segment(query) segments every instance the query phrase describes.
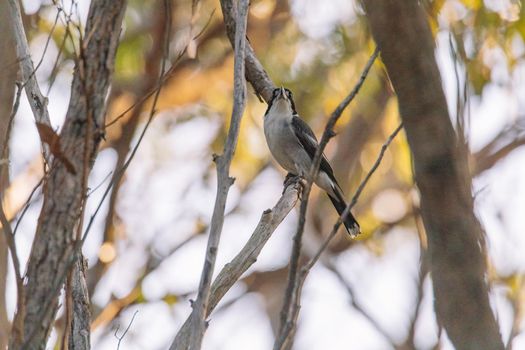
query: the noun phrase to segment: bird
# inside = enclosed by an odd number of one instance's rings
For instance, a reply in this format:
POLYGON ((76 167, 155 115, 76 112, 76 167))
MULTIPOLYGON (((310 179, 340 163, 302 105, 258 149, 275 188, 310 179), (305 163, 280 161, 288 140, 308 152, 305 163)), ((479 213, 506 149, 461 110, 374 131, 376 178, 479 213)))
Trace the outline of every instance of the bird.
MULTIPOLYGON (((316 137, 310 126, 297 114, 292 92, 288 88, 281 87, 274 89, 264 116, 264 133, 271 154, 280 166, 289 172, 287 179, 291 176, 298 176, 304 179, 309 173, 316 151, 319 145, 316 137)), ((338 184, 331 166, 323 153, 318 174, 315 179, 314 183, 326 192, 337 212, 341 216, 346 207, 343 192, 338 184)), ((350 211, 343 223, 349 235, 354 239, 360 232, 360 226, 350 211)))

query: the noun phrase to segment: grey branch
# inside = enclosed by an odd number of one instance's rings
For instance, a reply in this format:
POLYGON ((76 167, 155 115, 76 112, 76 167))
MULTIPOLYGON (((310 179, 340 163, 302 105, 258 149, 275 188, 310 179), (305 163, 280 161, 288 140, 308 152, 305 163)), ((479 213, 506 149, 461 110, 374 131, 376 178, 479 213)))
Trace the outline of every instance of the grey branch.
MULTIPOLYGON (((274 344, 274 350, 283 349, 288 349, 291 345, 293 332, 295 328, 295 319, 297 319, 299 302, 295 298, 300 296, 299 265, 299 261, 301 253, 302 237, 304 230, 308 200, 313 181, 318 172, 323 152, 330 138, 334 136, 333 128, 345 109, 356 96, 364 82, 375 60, 379 54, 379 49, 376 48, 364 68, 359 80, 347 97, 340 103, 331 115, 327 123, 318 148, 316 151, 303 193, 301 204, 298 224, 291 253, 289 275, 283 306, 281 311, 279 332, 274 344)), ((348 215, 349 207, 345 211, 345 216, 348 215)))
POLYGON ((72 317, 70 325, 70 332, 68 350, 90 350, 90 330, 91 318, 90 303, 85 276, 87 266, 87 262, 81 255, 76 262, 72 272, 71 288, 72 306, 72 317))
POLYGON ((122 341, 130 329, 133 323, 135 318, 138 313, 138 310, 136 310, 133 315, 128 325, 124 331, 119 337, 117 334, 117 333, 119 329, 117 326, 117 330, 116 328, 114 336, 118 339, 117 350, 119 350, 122 341))
MULTIPOLYGON (((285 188, 285 192, 273 208, 264 212, 257 226, 247 242, 238 254, 227 264, 222 269, 212 284, 207 312, 205 316, 209 316, 222 298, 248 268, 254 264, 262 249, 275 230, 282 221, 294 207, 297 203, 301 187, 299 182, 285 188)), ((191 324, 189 316, 179 331, 169 350, 180 350, 188 348, 188 343, 191 331, 191 324)))
MULTIPOLYGON (((265 101, 269 102, 273 90, 275 86, 260 62, 256 56, 254 51, 249 42, 246 42, 245 47, 245 65, 246 79, 251 84, 258 95, 262 96, 265 101)), ((233 47, 235 45, 235 30, 237 14, 237 10, 233 0, 220 0, 227 34, 233 47)))
MULTIPOLYGON (((11 327, 8 317, 6 301, 6 288, 8 269, 8 246, 10 246, 12 260, 14 265, 18 298, 22 290, 22 285, 20 277, 20 266, 17 266, 18 258, 16 257, 17 253, 14 249, 14 241, 13 237, 8 237, 12 227, 4 228, 6 221, 9 226, 9 221, 4 212, 2 206, 2 202, 5 197, 5 192, 9 185, 9 161, 10 157, 9 146, 12 124, 12 110, 15 99, 15 87, 17 72, 16 68, 17 64, 15 51, 14 36, 7 4, 5 1, 0 1, 0 33, 2 33, 0 40, 0 65, 3 69, 0 81, 0 222, 2 227, 0 227, 0 349, 6 349, 11 327)), ((21 95, 18 92, 21 89, 17 89, 17 96, 21 95)))
POLYGON ((113 64, 125 8, 126 0, 97 0, 91 2, 88 18, 86 22, 86 39, 81 44, 80 56, 76 62, 76 68, 72 84, 71 97, 64 125, 59 136, 62 156, 70 162, 70 167, 55 157, 52 164, 43 193, 44 199, 27 268, 27 282, 25 286, 26 310, 17 310, 13 322, 23 324, 23 337, 12 337, 10 344, 12 349, 44 349, 57 308, 59 290, 70 267, 69 262, 74 260, 76 243, 73 238, 81 212, 86 190, 86 179, 95 158, 102 135, 100 128, 104 123, 105 102, 113 70, 113 64))
POLYGON ((209 301, 211 281, 213 273, 224 220, 225 206, 229 188, 233 183, 234 179, 229 176, 229 169, 237 143, 241 119, 244 111, 246 100, 245 65, 244 59, 246 39, 247 16, 249 4, 248 0, 240 0, 238 10, 235 34, 234 57, 234 101, 230 125, 223 155, 214 157, 217 167, 218 180, 217 191, 214 209, 212 216, 210 232, 207 245, 205 259, 200 281, 197 298, 193 305, 192 320, 192 331, 189 343, 189 350, 200 350, 206 326, 206 317, 209 301))
MULTIPOLYGON (((21 74, 23 79, 23 85, 36 122, 51 127, 49 113, 47 107, 47 97, 44 97, 40 90, 35 74, 35 69, 32 61, 28 44, 22 21, 19 3, 17 0, 8 0, 9 10, 14 31, 16 51, 20 65, 21 74)), ((50 158, 46 147, 44 147, 44 157, 50 165, 50 158)))

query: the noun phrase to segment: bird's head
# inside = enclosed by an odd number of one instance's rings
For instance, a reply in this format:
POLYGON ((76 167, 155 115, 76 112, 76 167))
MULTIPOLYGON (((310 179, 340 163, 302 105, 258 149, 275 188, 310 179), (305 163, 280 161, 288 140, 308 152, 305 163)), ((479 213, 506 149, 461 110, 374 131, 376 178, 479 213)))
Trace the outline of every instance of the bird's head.
POLYGON ((296 114, 295 106, 292 93, 289 89, 282 87, 273 90, 272 97, 268 105, 268 110, 267 108, 266 115, 271 111, 283 113, 287 113, 296 114))

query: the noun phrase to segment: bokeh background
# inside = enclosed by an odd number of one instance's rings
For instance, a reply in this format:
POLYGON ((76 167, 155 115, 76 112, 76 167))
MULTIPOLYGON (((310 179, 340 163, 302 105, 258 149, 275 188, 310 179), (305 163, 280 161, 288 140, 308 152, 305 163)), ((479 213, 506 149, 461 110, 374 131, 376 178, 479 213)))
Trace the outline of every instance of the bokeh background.
MULTIPOLYGON (((88 260, 88 282, 93 304, 93 349, 115 349, 126 326, 131 325, 121 344, 121 349, 166 349, 189 312, 199 281, 216 189, 216 171, 211 155, 222 150, 232 106, 233 56, 225 33, 218 0, 202 0, 192 16, 192 1, 173 1, 171 55, 173 62, 182 50, 186 50, 161 91, 154 118, 125 175, 99 210, 82 252, 88 260)), ((476 212, 486 231, 491 302, 505 343, 515 349, 525 349, 524 308, 525 236, 523 222, 525 210, 525 141, 525 13, 521 2, 513 0, 437 0, 424 2, 436 43, 436 55, 453 122, 468 142, 476 212)), ((425 233, 420 219, 408 145, 402 133, 391 143, 381 164, 354 209, 364 234, 352 241, 341 231, 308 278, 303 293, 295 349, 453 349, 444 331, 438 326, 433 309, 432 276, 428 274, 425 233)), ((252 0, 248 20, 248 38, 272 80, 293 90, 298 112, 320 136, 329 114, 354 86, 374 47, 359 1, 327 0, 252 0)), ((118 51, 114 79, 108 101, 107 134, 89 180, 90 193, 86 213, 87 222, 99 204, 108 183, 136 145, 152 104, 145 96, 156 86, 164 17, 162 1, 129 1, 118 51)), ((204 349, 271 349, 287 277, 287 267, 298 212, 292 211, 271 238, 256 263, 226 296, 212 316, 204 341, 204 349)), ((255 227, 263 211, 273 206, 280 197, 285 174, 269 155, 262 128, 266 105, 250 90, 231 173, 236 179, 229 194, 216 272, 239 251, 255 227)), ((358 96, 342 116, 326 152, 348 200, 375 161, 382 144, 399 123, 396 99, 380 61, 376 62, 358 96)), ((23 4, 25 25, 35 63, 42 59, 36 75, 43 91, 48 94, 50 116, 55 129, 62 125, 69 99, 74 50, 65 36, 65 24, 58 12, 68 13, 73 23, 84 23, 90 2, 24 0, 23 4)), ((42 175, 39 138, 29 105, 23 95, 11 138, 10 184, 5 199, 14 225, 19 225, 15 238, 23 265, 28 258, 42 199, 38 188, 20 221, 23 205, 42 175)), ((328 200, 315 189, 307 216, 305 255, 312 254, 338 218, 328 200)), ((8 319, 14 314, 16 291, 10 264, 5 292, 8 319)), ((61 325, 58 321, 47 346, 55 349, 61 325)))

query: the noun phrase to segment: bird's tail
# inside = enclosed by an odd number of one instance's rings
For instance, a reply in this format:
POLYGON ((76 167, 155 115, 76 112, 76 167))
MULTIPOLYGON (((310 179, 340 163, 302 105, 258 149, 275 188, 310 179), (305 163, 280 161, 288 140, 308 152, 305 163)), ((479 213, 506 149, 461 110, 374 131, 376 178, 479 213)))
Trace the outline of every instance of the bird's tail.
MULTIPOLYGON (((343 222, 343 223, 348 233, 352 238, 355 237, 361 233, 359 224, 354 217, 350 211, 343 222)), ((346 208, 346 204, 341 194, 334 188, 335 197, 329 194, 328 195, 332 203, 340 216, 341 216, 346 208)))

